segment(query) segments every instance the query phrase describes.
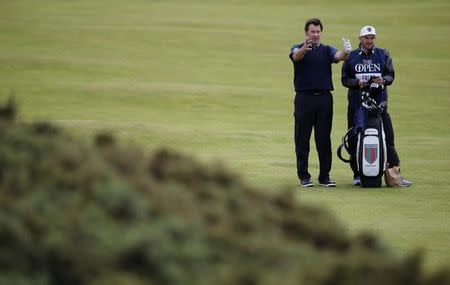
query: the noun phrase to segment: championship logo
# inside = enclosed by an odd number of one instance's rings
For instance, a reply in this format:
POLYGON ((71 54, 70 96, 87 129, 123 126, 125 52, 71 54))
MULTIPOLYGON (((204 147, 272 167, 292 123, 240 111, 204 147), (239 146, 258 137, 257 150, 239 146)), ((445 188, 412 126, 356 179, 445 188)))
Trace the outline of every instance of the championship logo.
POLYGON ((372 164, 377 160, 378 156, 378 145, 376 144, 364 144, 364 157, 366 161, 370 164, 372 164))

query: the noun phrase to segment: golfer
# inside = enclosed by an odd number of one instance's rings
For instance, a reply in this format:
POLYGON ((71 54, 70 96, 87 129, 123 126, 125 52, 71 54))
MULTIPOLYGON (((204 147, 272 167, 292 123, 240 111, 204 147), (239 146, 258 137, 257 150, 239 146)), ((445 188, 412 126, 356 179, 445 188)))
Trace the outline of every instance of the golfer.
POLYGON ((319 184, 326 187, 336 187, 335 181, 331 180, 329 175, 332 163, 332 158, 331 141, 330 136, 332 127, 333 107, 333 100, 331 92, 333 89, 331 64, 339 62, 346 59, 351 49, 351 45, 348 39, 344 39, 344 46, 343 51, 339 51, 334 47, 329 45, 325 45, 320 42, 323 26, 320 20, 315 17, 306 21, 304 27, 305 37, 302 43, 294 45, 290 51, 289 56, 292 61, 294 70, 294 85, 296 94, 294 105, 295 128, 294 133, 295 149, 297 161, 297 173, 302 187, 310 187, 314 185, 311 179, 311 175, 308 170, 308 162, 310 147, 310 139, 313 127, 316 146, 319 158, 320 168, 318 179, 319 184))

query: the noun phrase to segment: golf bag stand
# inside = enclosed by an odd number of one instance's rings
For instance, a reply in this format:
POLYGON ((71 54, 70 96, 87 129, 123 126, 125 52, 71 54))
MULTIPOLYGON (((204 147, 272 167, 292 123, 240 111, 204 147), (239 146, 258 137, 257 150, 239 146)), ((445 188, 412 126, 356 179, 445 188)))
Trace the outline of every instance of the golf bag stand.
POLYGON ((385 105, 377 103, 371 96, 374 92, 380 92, 376 88, 370 88, 370 91, 363 91, 361 96, 362 102, 356 116, 354 126, 346 133, 342 139, 342 144, 338 147, 337 154, 340 159, 346 163, 350 163, 350 159, 345 159, 342 155, 343 146, 350 155, 350 151, 348 143, 352 136, 357 136, 356 159, 357 168, 360 175, 361 183, 361 187, 370 188, 382 187, 382 177, 386 168, 387 157, 385 135, 381 115, 385 109, 385 105))

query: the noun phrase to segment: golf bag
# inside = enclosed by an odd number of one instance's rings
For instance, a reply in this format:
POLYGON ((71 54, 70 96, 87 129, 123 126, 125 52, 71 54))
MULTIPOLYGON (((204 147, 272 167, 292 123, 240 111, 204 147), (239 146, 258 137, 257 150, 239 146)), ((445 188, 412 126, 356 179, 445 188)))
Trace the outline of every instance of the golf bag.
POLYGON ((362 102, 356 114, 354 126, 345 134, 342 140, 342 144, 338 148, 337 154, 340 159, 346 163, 350 163, 350 159, 344 159, 342 156, 342 148, 344 147, 350 155, 348 142, 352 137, 357 136, 356 159, 357 169, 360 175, 361 181, 361 187, 381 187, 382 183, 382 177, 386 168, 387 156, 385 136, 381 115, 385 108, 385 104, 378 104, 371 96, 380 91, 381 86, 371 83, 371 88, 367 91, 363 91, 361 96, 362 102))

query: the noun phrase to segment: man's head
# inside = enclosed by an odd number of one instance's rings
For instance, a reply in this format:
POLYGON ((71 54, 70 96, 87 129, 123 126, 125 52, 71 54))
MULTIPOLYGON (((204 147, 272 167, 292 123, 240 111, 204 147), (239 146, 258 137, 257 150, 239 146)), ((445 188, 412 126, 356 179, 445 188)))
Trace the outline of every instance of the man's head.
POLYGON ((360 32, 360 36, 359 36, 361 47, 365 49, 366 50, 371 50, 374 46, 375 41, 376 37, 376 31, 374 27, 370 26, 363 26, 360 32))
POLYGON ((320 42, 321 33, 323 29, 323 26, 320 20, 316 18, 313 18, 306 21, 305 24, 304 31, 305 29, 305 36, 309 38, 312 45, 318 45, 320 42))

